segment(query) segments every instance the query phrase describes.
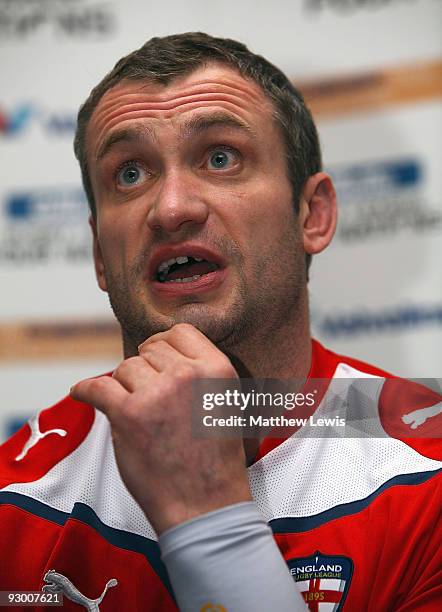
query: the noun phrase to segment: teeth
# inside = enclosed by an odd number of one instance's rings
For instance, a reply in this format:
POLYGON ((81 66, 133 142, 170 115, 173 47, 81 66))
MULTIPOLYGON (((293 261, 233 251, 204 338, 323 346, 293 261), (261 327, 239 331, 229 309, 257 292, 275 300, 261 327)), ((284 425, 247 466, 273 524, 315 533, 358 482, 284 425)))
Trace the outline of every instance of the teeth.
POLYGON ((184 283, 192 281, 200 278, 203 275, 195 275, 191 277, 174 279, 165 281, 167 283, 184 283))
MULTIPOLYGON (((167 271, 172 264, 168 264, 170 263, 167 261, 165 262, 163 262, 159 265, 158 270, 159 273, 165 271, 167 271)), ((173 259, 172 262, 173 264, 173 259)))
MULTIPOLYGON (((178 256, 177 258, 173 258, 169 260, 162 262, 158 267, 158 273, 163 273, 163 272, 167 273, 169 268, 174 264, 176 263, 181 264, 187 263, 189 259, 188 256, 178 256)), ((202 261, 200 258, 198 261, 202 261)))
MULTIPOLYGON (((168 260, 163 262, 158 266, 157 270, 157 274, 163 279, 168 273, 171 266, 176 263, 181 264, 186 264, 189 260, 189 256, 179 256, 175 258, 172 258, 168 260)), ((195 261, 199 262, 203 261, 203 258, 193 257, 195 261)), ((168 282, 173 282, 172 280, 168 282)))

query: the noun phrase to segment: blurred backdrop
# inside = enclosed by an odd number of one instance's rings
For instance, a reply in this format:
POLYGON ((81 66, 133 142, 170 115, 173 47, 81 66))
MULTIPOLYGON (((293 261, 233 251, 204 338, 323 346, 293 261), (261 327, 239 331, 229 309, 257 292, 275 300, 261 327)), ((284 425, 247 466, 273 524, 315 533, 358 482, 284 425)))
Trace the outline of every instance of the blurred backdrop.
POLYGON ((153 36, 195 30, 238 39, 282 68, 305 94, 318 124, 326 167, 336 182, 340 206, 340 221, 333 246, 312 261, 310 288, 314 336, 335 350, 355 356, 407 377, 442 377, 442 164, 442 3, 438 0, 226 0, 219 2, 192 0, 157 2, 149 0, 0 0, 0 173, 0 381, 2 396, 0 407, 0 441, 37 410, 49 406, 66 394, 74 381, 112 369, 121 358, 119 334, 106 297, 96 286, 91 260, 91 243, 87 220, 87 207, 72 146, 77 111, 91 89, 119 58, 153 36))

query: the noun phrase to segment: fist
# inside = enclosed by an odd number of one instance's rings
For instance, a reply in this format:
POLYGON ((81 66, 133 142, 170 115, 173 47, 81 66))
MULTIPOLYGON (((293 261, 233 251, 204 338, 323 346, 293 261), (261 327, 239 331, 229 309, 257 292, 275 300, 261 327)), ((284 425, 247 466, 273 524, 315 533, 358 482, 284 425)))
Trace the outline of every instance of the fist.
POLYGON ((112 377, 104 376, 86 380, 76 384, 70 392, 73 398, 93 405, 107 416, 110 423, 115 453, 121 476, 131 494, 137 501, 158 534, 173 526, 212 510, 235 503, 251 500, 245 463, 244 449, 241 439, 207 439, 193 437, 191 427, 192 389, 194 381, 200 378, 239 378, 229 359, 205 336, 193 326, 179 323, 169 330, 152 336, 139 347, 139 355, 125 360, 117 367, 112 377))

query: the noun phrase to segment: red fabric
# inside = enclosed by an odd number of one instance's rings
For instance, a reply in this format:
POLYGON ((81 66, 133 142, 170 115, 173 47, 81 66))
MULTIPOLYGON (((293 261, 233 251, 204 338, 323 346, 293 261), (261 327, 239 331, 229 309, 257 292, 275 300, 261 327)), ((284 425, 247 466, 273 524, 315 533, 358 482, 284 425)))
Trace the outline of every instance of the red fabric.
MULTIPOLYGON (((88 525, 74 519, 69 519, 63 527, 7 504, 1 504, 0 509, 0 524, 8 524, 8 530, 0 529, 0 590, 31 590, 40 591, 44 583, 43 578, 48 569, 53 569, 70 579, 81 593, 92 599, 98 598, 111 578, 118 579, 118 585, 109 589, 104 598, 101 609, 108 610, 125 610, 137 612, 177 612, 177 607, 167 590, 142 554, 113 546, 88 525)), ((63 610, 75 612, 81 607, 64 597, 63 610)), ((44 608, 39 607, 34 609, 41 612, 44 608)))
MULTIPOLYGON (((329 521, 319 527, 300 533, 277 534, 275 538, 285 560, 311 556, 318 550, 324 555, 345 556, 353 560, 354 570, 343 610, 350 612, 435 612, 442 609, 441 473, 418 485, 395 485, 380 493, 364 510, 329 521)), ((99 597, 107 581, 115 577, 119 584, 107 592, 100 609, 152 612, 177 612, 177 608, 163 583, 141 553, 126 550, 107 542, 93 527, 71 517, 63 527, 4 502, 0 507, 0 590, 40 590, 45 571, 53 569, 69 578, 81 592, 91 598, 99 597)), ((87 435, 94 421, 94 408, 67 398, 40 414, 39 423, 41 432, 58 427, 68 431, 68 436, 49 435, 32 448, 22 461, 14 461, 30 436, 29 426, 24 427, 0 448, 0 485, 37 480, 79 445, 87 435)), ((313 341, 313 358, 308 380, 331 378, 340 361, 364 372, 389 378, 380 396, 379 409, 384 428, 396 427, 405 398, 408 412, 431 405, 438 398, 432 393, 411 385, 401 396, 398 379, 381 370, 358 361, 337 355, 313 341)), ((440 441, 412 439, 404 441, 424 455, 441 457, 440 441)), ((267 438, 260 447, 261 457, 284 440, 267 438)), ((80 606, 65 599, 64 610, 79 610, 80 606)), ((324 587, 324 598, 339 597, 324 587)), ((310 609, 321 612, 320 602, 312 602, 310 609)), ((311 592, 322 588, 316 581, 311 586, 311 592)))
POLYGON ((12 483, 29 482, 39 479, 55 465, 79 446, 88 433, 94 421, 96 411, 90 406, 67 397, 54 406, 42 411, 39 416, 39 428, 42 433, 51 429, 64 429, 69 434, 63 437, 57 434, 50 434, 39 441, 35 446, 30 448, 25 457, 19 461, 15 460, 32 434, 29 425, 25 425, 0 447, 0 488, 12 483))
MULTIPOLYGON (((383 427, 390 436, 400 439, 420 453, 428 457, 438 460, 442 460, 442 413, 425 415, 421 417, 424 422, 416 421, 419 425, 412 430, 409 423, 404 422, 403 417, 410 419, 409 414, 442 403, 442 395, 430 389, 415 382, 396 378, 385 381, 379 399, 379 413, 383 427)), ((418 412, 413 419, 417 419, 422 413, 418 412)))
MULTIPOLYGON (((122 549, 109 543, 91 527, 75 519, 70 519, 63 528, 63 532, 46 565, 45 571, 52 568, 67 577, 72 577, 72 581, 79 590, 88 597, 94 599, 100 596, 107 582, 113 578, 119 581, 117 585, 109 589, 100 607, 105 610, 121 610, 147 612, 153 611, 176 612, 177 608, 167 590, 144 556, 140 553, 122 549)), ((65 596, 63 610, 77 611, 79 606, 70 602, 65 596)))
POLYGON ((43 576, 47 560, 56 544, 62 528, 58 525, 29 513, 14 506, 0 503, 0 590, 40 590, 41 577, 43 576), (7 529, 1 528, 2 525, 7 525, 7 529))
POLYGON ((355 566, 344 608, 349 611, 390 612, 434 612, 442 610, 442 526, 440 521, 442 494, 442 474, 424 483, 412 486, 398 485, 384 491, 363 511, 331 521, 307 532, 291 534, 276 534, 275 538, 286 560, 311 555, 318 550, 325 555, 341 555, 351 558, 355 566))

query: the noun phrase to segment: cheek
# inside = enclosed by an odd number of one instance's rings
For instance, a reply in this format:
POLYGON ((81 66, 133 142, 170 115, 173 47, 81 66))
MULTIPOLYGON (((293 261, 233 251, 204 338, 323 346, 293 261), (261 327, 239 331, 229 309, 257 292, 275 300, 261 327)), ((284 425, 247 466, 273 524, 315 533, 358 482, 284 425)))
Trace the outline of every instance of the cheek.
POLYGON ((124 203, 120 206, 109 205, 100 207, 98 211, 98 232, 111 249, 122 244, 129 245, 136 242, 140 233, 140 228, 144 227, 145 221, 140 215, 141 208, 136 200, 130 203, 124 203))
POLYGON ((109 223, 103 222, 99 228, 99 240, 106 268, 109 270, 121 270, 125 268, 125 262, 131 257, 130 250, 131 241, 128 235, 126 227, 114 221, 109 223))
POLYGON ((254 190, 242 194, 238 199, 237 205, 241 215, 244 234, 253 242, 257 242, 259 236, 268 242, 277 241, 287 234, 287 228, 296 228, 296 217, 293 203, 291 186, 283 184, 267 184, 263 186, 257 186, 254 190))

